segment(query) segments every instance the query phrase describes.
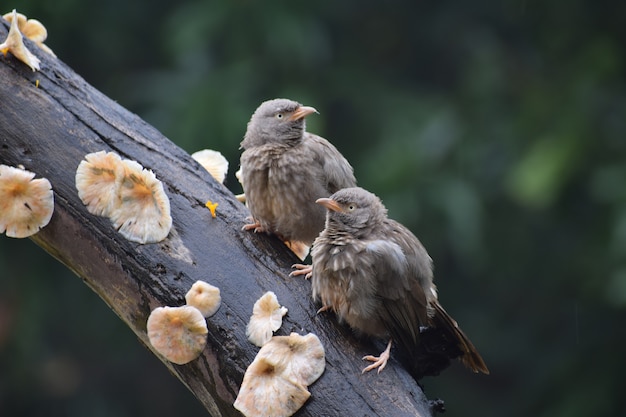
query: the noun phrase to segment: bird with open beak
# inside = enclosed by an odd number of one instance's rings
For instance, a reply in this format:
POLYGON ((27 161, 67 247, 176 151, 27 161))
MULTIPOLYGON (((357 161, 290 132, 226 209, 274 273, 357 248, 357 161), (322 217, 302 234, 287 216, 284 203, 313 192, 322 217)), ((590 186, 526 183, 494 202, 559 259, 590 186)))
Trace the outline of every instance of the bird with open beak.
POLYGON ((262 103, 256 110, 249 121, 244 139, 240 145, 244 150, 241 156, 241 177, 247 205, 252 215, 252 223, 245 225, 244 230, 263 231, 274 234, 287 243, 310 246, 324 227, 325 209, 314 202, 319 198, 325 197, 342 188, 355 186, 356 182, 352 167, 336 148, 324 138, 306 131, 305 117, 317 112, 315 108, 302 105, 296 101, 285 99, 274 99, 262 103))
POLYGON ((390 338, 386 349, 379 357, 367 356, 363 358, 374 363, 364 368, 363 372, 378 368, 378 373, 385 367, 390 355, 392 341, 399 346, 405 357, 414 358, 420 339, 420 328, 439 328, 458 349, 462 363, 475 372, 489 373, 483 359, 467 337, 439 303, 433 276, 432 260, 421 243, 406 227, 387 217, 387 211, 378 197, 362 188, 355 187, 340 190, 328 198, 320 198, 315 202, 327 209, 325 228, 313 244, 312 254, 312 287, 313 297, 322 302, 322 310, 333 310, 341 321, 347 322, 352 328, 365 335, 390 338))

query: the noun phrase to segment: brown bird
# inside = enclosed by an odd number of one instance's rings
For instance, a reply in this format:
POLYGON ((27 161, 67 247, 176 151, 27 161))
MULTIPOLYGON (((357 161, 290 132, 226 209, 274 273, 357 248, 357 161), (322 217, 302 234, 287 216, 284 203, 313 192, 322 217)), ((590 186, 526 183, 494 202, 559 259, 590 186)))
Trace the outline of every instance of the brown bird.
MULTIPOLYGON (((352 167, 336 148, 325 139, 305 130, 305 116, 318 112, 315 108, 302 105, 298 102, 286 99, 274 99, 262 103, 253 114, 248 124, 247 131, 241 145, 244 150, 241 156, 241 177, 247 204, 252 214, 253 222, 244 226, 245 230, 263 231, 275 234, 284 241, 309 246, 324 228, 325 209, 315 203, 316 199, 327 196, 342 188, 356 186, 352 167)), ((296 271, 296 275, 308 272, 306 268, 302 272, 296 271)))
POLYGON ((433 277, 432 260, 421 243, 406 227, 387 217, 387 210, 377 196, 361 188, 355 187, 340 190, 328 198, 320 198, 316 202, 328 209, 325 228, 312 246, 312 290, 314 298, 322 301, 322 310, 333 310, 340 319, 362 334, 379 337, 391 337, 387 348, 379 357, 367 356, 362 358, 374 362, 362 371, 365 372, 377 368, 379 373, 389 360, 392 341, 398 345, 405 356, 414 361, 415 353, 420 342, 420 330, 426 327, 440 329, 447 339, 453 342, 458 349, 455 356, 461 355, 461 362, 475 372, 490 373, 480 355, 467 337, 439 303, 433 277))

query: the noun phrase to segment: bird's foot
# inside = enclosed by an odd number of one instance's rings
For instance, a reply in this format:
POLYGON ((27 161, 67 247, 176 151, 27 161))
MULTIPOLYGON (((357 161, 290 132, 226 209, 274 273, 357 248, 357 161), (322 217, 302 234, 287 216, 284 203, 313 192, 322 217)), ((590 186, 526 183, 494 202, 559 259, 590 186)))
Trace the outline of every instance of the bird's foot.
POLYGON ((311 278, 312 274, 312 267, 311 265, 299 264, 295 264, 290 267, 296 269, 290 273, 289 276, 297 276, 304 275, 304 278, 307 279, 311 278))
POLYGON ((380 373, 385 367, 390 357, 390 352, 392 341, 390 340, 388 344, 386 349, 378 357, 370 355, 365 356, 361 359, 369 361, 374 362, 374 363, 366 367, 362 370, 362 374, 370 371, 374 369, 378 368, 378 373, 380 373))
POLYGON ((331 309, 331 307, 327 305, 322 306, 320 309, 317 310, 316 314, 319 314, 323 312, 327 311, 331 309))
POLYGON ((253 230, 255 233, 264 232, 265 232, 265 230, 258 221, 253 219, 254 218, 246 218, 246 221, 251 221, 252 223, 245 224, 242 228, 242 230, 247 231, 253 230))

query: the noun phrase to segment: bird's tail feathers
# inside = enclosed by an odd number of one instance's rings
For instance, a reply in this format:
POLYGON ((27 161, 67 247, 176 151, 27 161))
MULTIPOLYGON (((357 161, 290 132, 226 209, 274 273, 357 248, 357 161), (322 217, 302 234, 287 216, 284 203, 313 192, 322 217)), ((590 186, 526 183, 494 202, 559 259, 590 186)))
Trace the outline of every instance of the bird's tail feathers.
POLYGON ((458 346, 462 353, 460 360, 466 367, 477 373, 489 374, 490 373, 483 359, 469 339, 460 328, 457 323, 443 308, 438 302, 431 303, 434 309, 434 315, 432 318, 434 326, 439 329, 444 330, 458 342, 458 346))

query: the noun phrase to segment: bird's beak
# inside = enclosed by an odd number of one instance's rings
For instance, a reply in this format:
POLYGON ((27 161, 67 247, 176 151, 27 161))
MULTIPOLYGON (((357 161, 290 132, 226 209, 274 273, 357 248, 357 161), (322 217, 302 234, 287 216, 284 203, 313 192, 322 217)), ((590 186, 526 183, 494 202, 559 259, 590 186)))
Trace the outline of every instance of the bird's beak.
POLYGON ((320 198, 316 200, 316 203, 321 205, 330 210, 337 212, 342 212, 343 210, 341 206, 334 200, 329 198, 320 198))
POLYGON ((314 107, 306 106, 300 106, 291 116, 288 120, 293 121, 298 120, 305 117, 310 114, 314 113, 318 113, 316 109, 314 107))

